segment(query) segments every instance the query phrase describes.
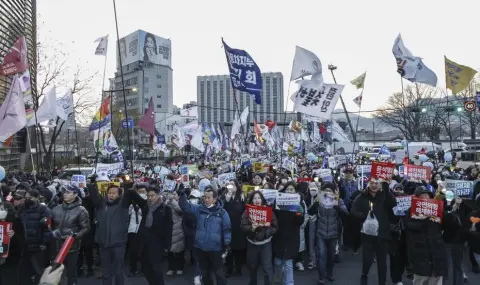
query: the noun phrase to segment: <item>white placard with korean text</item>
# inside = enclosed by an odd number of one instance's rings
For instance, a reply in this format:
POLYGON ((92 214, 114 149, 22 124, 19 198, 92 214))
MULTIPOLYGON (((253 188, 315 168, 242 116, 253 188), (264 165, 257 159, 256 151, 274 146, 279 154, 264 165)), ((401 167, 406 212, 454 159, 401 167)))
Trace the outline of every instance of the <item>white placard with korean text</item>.
POLYGON ((345 85, 331 84, 320 84, 316 81, 309 80, 305 80, 301 82, 300 88, 296 94, 294 110, 305 114, 325 119, 330 119, 331 115, 342 92, 345 85))

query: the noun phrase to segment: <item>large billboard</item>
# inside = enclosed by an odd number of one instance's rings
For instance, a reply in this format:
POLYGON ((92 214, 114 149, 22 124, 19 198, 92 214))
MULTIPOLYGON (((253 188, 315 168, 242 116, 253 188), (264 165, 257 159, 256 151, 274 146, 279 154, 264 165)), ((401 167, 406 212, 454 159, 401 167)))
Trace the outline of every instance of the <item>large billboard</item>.
POLYGON ((135 32, 126 36, 119 41, 120 49, 117 55, 117 69, 119 66, 119 54, 120 56, 123 67, 137 61, 141 61, 171 67, 171 41, 141 30, 135 32))

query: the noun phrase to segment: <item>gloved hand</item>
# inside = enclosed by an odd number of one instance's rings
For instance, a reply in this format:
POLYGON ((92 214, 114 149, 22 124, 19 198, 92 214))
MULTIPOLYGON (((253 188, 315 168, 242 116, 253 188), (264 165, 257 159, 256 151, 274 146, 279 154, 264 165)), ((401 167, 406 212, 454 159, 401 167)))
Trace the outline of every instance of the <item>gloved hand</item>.
POLYGON ((60 283, 62 274, 63 274, 64 269, 64 265, 62 264, 56 270, 52 271, 52 267, 50 266, 46 268, 41 278, 39 283, 43 285, 56 285, 60 283))
POLYGON ((59 230, 57 229, 53 231, 52 234, 55 239, 62 239, 63 237, 63 236, 59 230))

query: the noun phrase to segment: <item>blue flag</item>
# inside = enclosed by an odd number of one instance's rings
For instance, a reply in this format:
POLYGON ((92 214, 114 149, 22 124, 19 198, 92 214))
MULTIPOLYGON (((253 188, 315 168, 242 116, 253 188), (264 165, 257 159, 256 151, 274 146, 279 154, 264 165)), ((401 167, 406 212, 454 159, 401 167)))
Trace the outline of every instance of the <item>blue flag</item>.
POLYGON ((384 144, 379 151, 379 155, 391 155, 391 154, 387 146, 384 144))
POLYGON ((229 68, 231 83, 234 89, 241 91, 247 92, 251 94, 257 104, 261 104, 262 77, 260 69, 251 56, 245 50, 233 49, 231 48, 222 40, 229 68))

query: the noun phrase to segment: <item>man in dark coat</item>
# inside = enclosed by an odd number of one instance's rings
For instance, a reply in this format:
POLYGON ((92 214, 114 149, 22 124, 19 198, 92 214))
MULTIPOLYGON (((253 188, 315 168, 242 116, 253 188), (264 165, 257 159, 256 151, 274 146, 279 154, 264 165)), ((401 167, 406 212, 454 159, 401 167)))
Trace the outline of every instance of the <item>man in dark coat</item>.
POLYGON ((137 204, 142 210, 142 218, 138 233, 141 244, 141 257, 142 269, 149 284, 152 285, 165 285, 164 281, 162 264, 164 252, 171 247, 173 222, 172 217, 172 209, 162 201, 159 188, 155 187, 147 188, 147 200, 137 204))
POLYGON ((367 187, 361 194, 356 197, 351 209, 351 214, 358 222, 366 227, 366 223, 373 222, 372 225, 376 228, 368 227, 369 231, 362 229, 363 253, 361 284, 366 285, 368 273, 375 258, 377 259, 378 285, 386 285, 386 278, 387 266, 386 262, 388 251, 388 242, 391 237, 390 226, 390 222, 389 218, 393 208, 397 204, 394 196, 388 189, 388 184, 384 183, 383 185, 377 180, 372 178, 367 187))
POLYGON ((90 229, 90 224, 88 212, 82 205, 79 195, 81 190, 77 187, 69 184, 68 186, 62 187, 63 203, 55 207, 52 211, 52 220, 53 235, 57 240, 57 250, 59 250, 68 236, 75 233, 75 241, 65 259, 66 273, 68 280, 68 285, 73 285, 77 284, 77 270, 78 252, 80 248, 81 239, 85 236, 90 229))

